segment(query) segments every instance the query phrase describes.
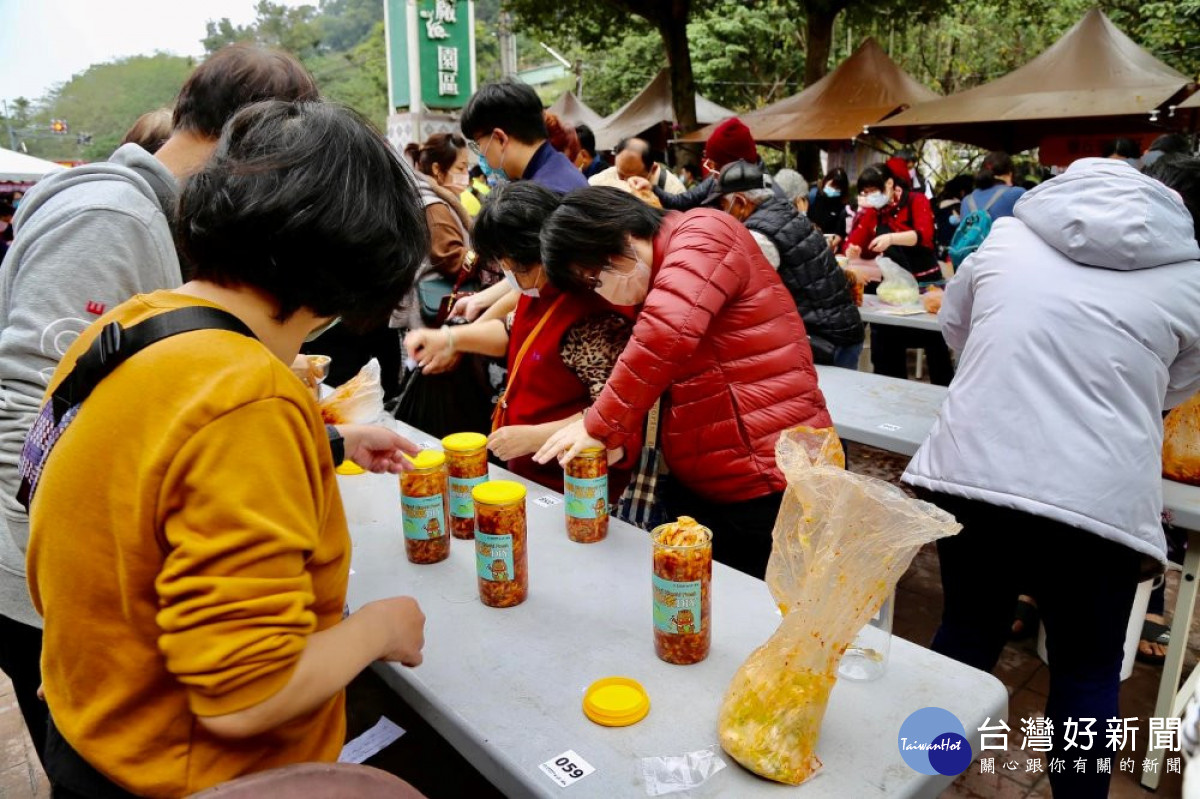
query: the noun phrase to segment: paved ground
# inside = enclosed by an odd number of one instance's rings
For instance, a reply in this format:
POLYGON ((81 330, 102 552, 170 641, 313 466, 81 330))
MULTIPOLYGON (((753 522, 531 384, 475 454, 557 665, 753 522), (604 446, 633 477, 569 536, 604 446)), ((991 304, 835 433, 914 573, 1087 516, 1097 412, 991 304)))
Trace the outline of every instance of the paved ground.
MULTIPOLYGON (((484 799, 499 795, 380 681, 369 673, 353 683, 350 698, 350 735, 366 730, 383 712, 408 731, 401 739, 368 763, 399 774, 434 799, 469 796, 484 799)), ((33 754, 9 685, 5 680, 0 687, 0 799, 25 799, 49 796, 49 789, 33 754)), ((895 620, 895 633, 925 646, 938 624, 942 601, 936 551, 932 546, 921 551, 898 587, 895 620)), ((1008 725, 1019 731, 1022 719, 1042 711, 1048 687, 1048 671, 1038 658, 1031 641, 1008 645, 995 673, 1008 687, 1011 699, 1008 725)), ((1009 799, 1050 797, 1046 775, 1024 772, 1026 754, 1013 751, 1020 770, 1006 773, 1000 768, 1005 758, 996 758, 998 774, 982 775, 977 762, 942 796, 948 799, 1009 799)), ((1138 663, 1131 678, 1122 685, 1122 715, 1143 719, 1139 746, 1144 746, 1146 719, 1152 715, 1161 670, 1138 663)), ((852 447, 849 455, 852 470, 894 481, 904 466, 905 459, 865 447, 852 447)), ((1117 772, 1109 796, 1119 799, 1179 796, 1181 781, 1175 774, 1165 776, 1156 795, 1141 789, 1137 774, 1117 772)), ((1194 664, 1200 654, 1200 619, 1190 635, 1188 665, 1194 664)), ((1173 604, 1175 573, 1169 575, 1167 608, 1173 604)), ((1141 755, 1136 764, 1140 774, 1141 755)))

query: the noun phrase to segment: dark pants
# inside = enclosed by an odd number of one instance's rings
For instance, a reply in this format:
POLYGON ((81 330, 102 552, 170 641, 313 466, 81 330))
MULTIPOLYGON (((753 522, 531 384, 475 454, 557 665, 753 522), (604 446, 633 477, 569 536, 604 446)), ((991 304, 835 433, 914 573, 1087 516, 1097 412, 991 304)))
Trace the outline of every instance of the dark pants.
POLYGON ((112 782, 78 754, 61 735, 48 716, 47 749, 47 775, 52 786, 52 799, 136 799, 136 795, 129 793, 112 782))
POLYGON ((20 710, 40 761, 45 767, 45 748, 48 712, 45 703, 38 699, 36 692, 41 683, 40 660, 42 645, 42 630, 0 615, 0 669, 12 682, 20 710))
MULTIPOLYGON (((1022 590, 1036 595, 1045 628, 1050 677, 1046 714, 1053 722, 1053 749, 1046 755, 1066 761, 1066 772, 1049 774, 1054 796, 1084 799, 1107 797, 1110 775, 1097 773, 1096 758, 1111 758, 1114 770, 1121 757, 1141 758, 1140 752, 1107 749, 1106 720, 1120 716, 1118 700, 1125 633, 1138 583, 1141 556, 1129 548, 1084 531, 1045 518, 974 501, 928 492, 922 496, 953 514, 964 527, 958 535, 937 541, 945 605, 933 650, 988 672, 995 666, 1009 634, 1014 603, 1022 590), (1065 749, 1064 721, 1096 718, 1092 750, 1065 749), (1074 760, 1081 757, 1087 759, 1087 773, 1075 773, 1074 760)), ((1009 745, 1020 744, 1020 725, 1012 721, 1009 745)))
POLYGON ((764 577, 772 546, 772 532, 783 496, 782 491, 742 502, 720 503, 713 502, 683 487, 677 480, 667 477, 661 490, 661 500, 671 520, 682 515, 691 516, 713 532, 713 559, 759 579, 764 577))
POLYGON ((909 349, 924 349, 931 382, 936 385, 948 386, 955 373, 949 350, 940 332, 887 325, 871 325, 871 359, 874 373, 904 379, 908 378, 907 353, 909 349))

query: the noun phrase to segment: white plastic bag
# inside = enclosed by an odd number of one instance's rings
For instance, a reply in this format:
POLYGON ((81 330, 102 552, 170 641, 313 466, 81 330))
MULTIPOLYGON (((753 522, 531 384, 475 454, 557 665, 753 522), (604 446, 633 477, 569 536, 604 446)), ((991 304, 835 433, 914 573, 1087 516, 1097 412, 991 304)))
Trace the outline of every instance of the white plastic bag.
POLYGON ((886 304, 899 306, 916 305, 920 304, 920 294, 917 282, 913 275, 889 258, 881 256, 875 259, 883 276, 883 280, 876 290, 877 297, 886 304))
POLYGON ((688 791, 701 785, 718 772, 726 767, 725 761, 719 756, 716 744, 704 749, 677 756, 661 756, 642 758, 641 765, 643 782, 648 796, 660 796, 688 791))
POLYGON ((390 417, 384 409, 383 404, 384 393, 381 383, 381 368, 378 361, 372 357, 353 378, 339 386, 328 396, 318 403, 325 422, 329 424, 372 424, 389 421, 390 417))

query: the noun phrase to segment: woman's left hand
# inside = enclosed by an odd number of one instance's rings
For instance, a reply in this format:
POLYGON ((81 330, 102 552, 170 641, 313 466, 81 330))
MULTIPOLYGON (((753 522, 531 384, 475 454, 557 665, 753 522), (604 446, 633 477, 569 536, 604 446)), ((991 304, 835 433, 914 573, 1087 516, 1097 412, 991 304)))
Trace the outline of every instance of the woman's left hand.
POLYGON ((538 426, 528 425, 510 425, 498 429, 490 434, 488 438, 488 449, 500 459, 506 461, 535 453, 546 440, 544 434, 540 432, 538 426))
POLYGON ((606 445, 589 435, 584 424, 584 420, 581 418, 567 425, 552 435, 533 457, 534 461, 541 464, 547 463, 556 457, 560 463, 565 464, 585 449, 594 448, 602 448, 606 445))
POLYGON ((337 428, 342 435, 345 449, 345 457, 364 469, 376 473, 397 473, 411 469, 411 463, 404 455, 415 455, 421 451, 419 447, 397 433, 385 427, 377 425, 338 425, 337 428))
POLYGON ((894 244, 894 236, 890 233, 877 236, 870 242, 869 247, 871 251, 878 253, 883 253, 894 244))

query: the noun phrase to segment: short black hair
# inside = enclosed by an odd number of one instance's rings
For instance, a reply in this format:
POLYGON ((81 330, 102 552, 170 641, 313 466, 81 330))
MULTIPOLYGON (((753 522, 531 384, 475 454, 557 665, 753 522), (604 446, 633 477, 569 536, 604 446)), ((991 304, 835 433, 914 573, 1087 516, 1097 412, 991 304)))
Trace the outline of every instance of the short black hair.
POLYGON ((609 262, 612 257, 628 254, 628 237, 653 238, 661 226, 664 212, 652 207, 628 192, 612 187, 594 186, 575 190, 568 194, 541 228, 541 253, 548 280, 563 290, 578 293, 592 289, 579 273, 578 268, 610 270, 609 262))
POLYGON ((468 139, 475 140, 498 128, 521 143, 532 144, 545 140, 548 136, 544 118, 542 102, 532 87, 513 77, 505 77, 498 81, 483 84, 471 97, 463 111, 460 124, 462 132, 468 139))
POLYGON ((520 267, 517 271, 523 271, 541 264, 540 232, 544 223, 560 204, 557 194, 531 181, 520 181, 500 185, 487 196, 475 221, 472 233, 474 249, 482 264, 491 265, 507 258, 520 267))
POLYGON ((863 169, 859 175, 857 181, 857 191, 861 193, 864 189, 873 188, 883 192, 886 187, 886 181, 893 178, 892 174, 881 165, 877 164, 872 164, 863 169))
POLYGON ((290 54, 258 45, 240 43, 227 46, 207 58, 187 79, 175 101, 172 124, 173 132, 190 132, 216 140, 227 121, 245 105, 266 100, 311 101, 319 100, 319 93, 313 77, 298 60, 290 54))
POLYGON ((627 150, 639 156, 646 171, 649 172, 654 168, 655 163, 653 153, 648 142, 637 137, 627 137, 621 139, 613 151, 614 157, 627 150))
POLYGON ((982 190, 991 189, 997 182, 996 177, 1003 175, 1013 175, 1015 168, 1011 156, 1003 151, 991 151, 985 157, 979 169, 974 175, 975 187, 982 190))
POLYGON ((1126 137, 1120 137, 1104 141, 1101 146, 1101 153, 1102 157, 1110 157, 1114 155, 1124 158, 1134 159, 1139 158, 1142 154, 1140 149, 1136 142, 1126 137))
POLYGON ((596 144, 595 135, 591 128, 586 124, 578 124, 575 129, 582 149, 587 151, 590 155, 595 156, 596 152, 596 144))
POLYGON ((382 323, 410 289, 417 268, 428 253, 429 239, 417 188, 392 147, 362 116, 350 109, 328 103, 267 101, 246 107, 229 121, 209 162, 185 182, 177 208, 176 231, 178 248, 198 278, 223 286, 259 288, 278 302, 277 320, 285 321, 303 307, 320 317, 341 316, 350 329, 362 331, 382 323))
POLYGON ((1181 195, 1185 205, 1192 215, 1194 226, 1194 234, 1200 243, 1200 157, 1168 152, 1152 164, 1142 169, 1145 174, 1158 180, 1181 195))
POLYGON ((694 181, 699 181, 702 177, 702 170, 700 166, 692 162, 684 162, 680 167, 681 170, 689 173, 694 181))
POLYGON ((849 191, 849 181, 848 176, 844 168, 840 167, 835 167, 825 176, 825 184, 833 186, 839 190, 843 199, 847 198, 849 191))
POLYGON ((1161 135, 1154 140, 1148 148, 1147 152, 1156 151, 1166 154, 1189 154, 1189 145, 1186 137, 1178 133, 1169 133, 1161 135))

